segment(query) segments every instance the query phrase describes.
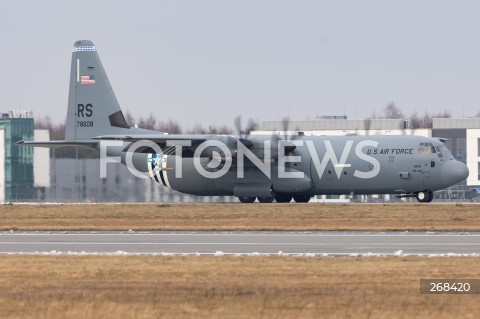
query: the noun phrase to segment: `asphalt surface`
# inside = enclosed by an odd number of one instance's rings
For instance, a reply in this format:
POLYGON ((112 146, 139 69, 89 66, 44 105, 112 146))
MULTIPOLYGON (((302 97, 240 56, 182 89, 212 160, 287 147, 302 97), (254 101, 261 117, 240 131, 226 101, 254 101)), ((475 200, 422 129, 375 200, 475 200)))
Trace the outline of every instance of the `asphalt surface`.
POLYGON ((208 254, 217 255, 240 254, 273 254, 348 256, 353 255, 465 255, 480 256, 480 233, 410 232, 67 232, 0 232, 0 254, 31 253, 110 254, 208 254))

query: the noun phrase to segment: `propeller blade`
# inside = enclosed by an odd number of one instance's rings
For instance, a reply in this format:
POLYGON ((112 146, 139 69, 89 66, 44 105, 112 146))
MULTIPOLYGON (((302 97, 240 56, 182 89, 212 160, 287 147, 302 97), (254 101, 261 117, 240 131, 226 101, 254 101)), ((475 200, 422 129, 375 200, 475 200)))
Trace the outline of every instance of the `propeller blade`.
POLYGON ((235 130, 236 129, 238 137, 238 140, 248 148, 250 148, 253 146, 253 142, 248 139, 249 136, 251 131, 255 129, 257 125, 255 121, 251 119, 249 120, 248 125, 244 131, 242 128, 242 123, 241 114, 234 119, 235 130))
POLYGON ((241 119, 241 115, 238 115, 234 120, 234 125, 237 133, 240 137, 241 139, 242 137, 242 132, 241 119))
POLYGON ((251 148, 253 146, 253 142, 247 139, 241 138, 238 140, 248 148, 251 148))
POLYGON ((246 134, 244 138, 247 139, 250 135, 250 133, 251 131, 256 129, 257 127, 257 123, 252 119, 250 119, 248 123, 248 126, 247 126, 245 134, 246 134))
POLYGON ((364 120, 365 128, 367 137, 369 134, 370 136, 370 132, 372 121, 372 119, 370 118, 368 118, 364 120))
POLYGON ((282 120, 282 128, 284 136, 284 139, 287 140, 288 140, 288 137, 287 132, 289 129, 289 117, 284 117, 282 120))

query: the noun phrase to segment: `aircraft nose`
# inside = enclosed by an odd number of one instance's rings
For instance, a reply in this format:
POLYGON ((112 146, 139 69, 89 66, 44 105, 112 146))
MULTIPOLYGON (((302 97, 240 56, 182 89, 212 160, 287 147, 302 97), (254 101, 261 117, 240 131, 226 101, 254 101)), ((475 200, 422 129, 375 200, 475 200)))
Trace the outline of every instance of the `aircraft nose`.
POLYGON ((469 174, 469 171, 466 165, 461 162, 454 160, 452 160, 445 163, 444 164, 441 169, 441 177, 445 187, 451 186, 467 178, 469 174))

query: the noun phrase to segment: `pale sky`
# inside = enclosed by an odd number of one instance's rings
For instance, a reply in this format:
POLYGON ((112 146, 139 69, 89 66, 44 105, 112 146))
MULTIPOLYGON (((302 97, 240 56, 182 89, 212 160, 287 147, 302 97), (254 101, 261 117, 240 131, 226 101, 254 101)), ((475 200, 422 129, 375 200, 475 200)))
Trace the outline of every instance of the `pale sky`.
POLYGON ((346 115, 350 118, 363 118, 375 111, 379 113, 388 102, 395 102, 406 114, 449 110, 455 117, 472 116, 480 112, 480 1, 410 0, 314 1, 210 0, 132 1, 2 0, 0 4, 1 66, 0 78, 1 94, 0 112, 16 109, 31 109, 37 115, 49 114, 58 123, 66 117, 71 51, 75 40, 91 39, 96 46, 123 111, 145 116, 152 112, 157 118, 177 120, 184 128, 192 127, 195 123, 232 126, 237 115, 258 120, 280 119, 287 116, 293 119, 302 119, 319 115, 346 115))

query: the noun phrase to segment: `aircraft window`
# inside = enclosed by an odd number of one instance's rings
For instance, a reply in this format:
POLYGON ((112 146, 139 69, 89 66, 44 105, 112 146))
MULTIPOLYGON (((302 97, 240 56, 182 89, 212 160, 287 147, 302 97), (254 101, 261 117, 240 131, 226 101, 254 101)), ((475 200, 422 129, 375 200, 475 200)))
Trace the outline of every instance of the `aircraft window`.
POLYGON ((435 147, 438 153, 439 152, 443 152, 447 151, 447 147, 444 145, 439 145, 435 146, 435 147))
POLYGON ((424 154, 426 155, 431 154, 432 150, 428 143, 420 143, 418 150, 418 151, 420 154, 424 154))

